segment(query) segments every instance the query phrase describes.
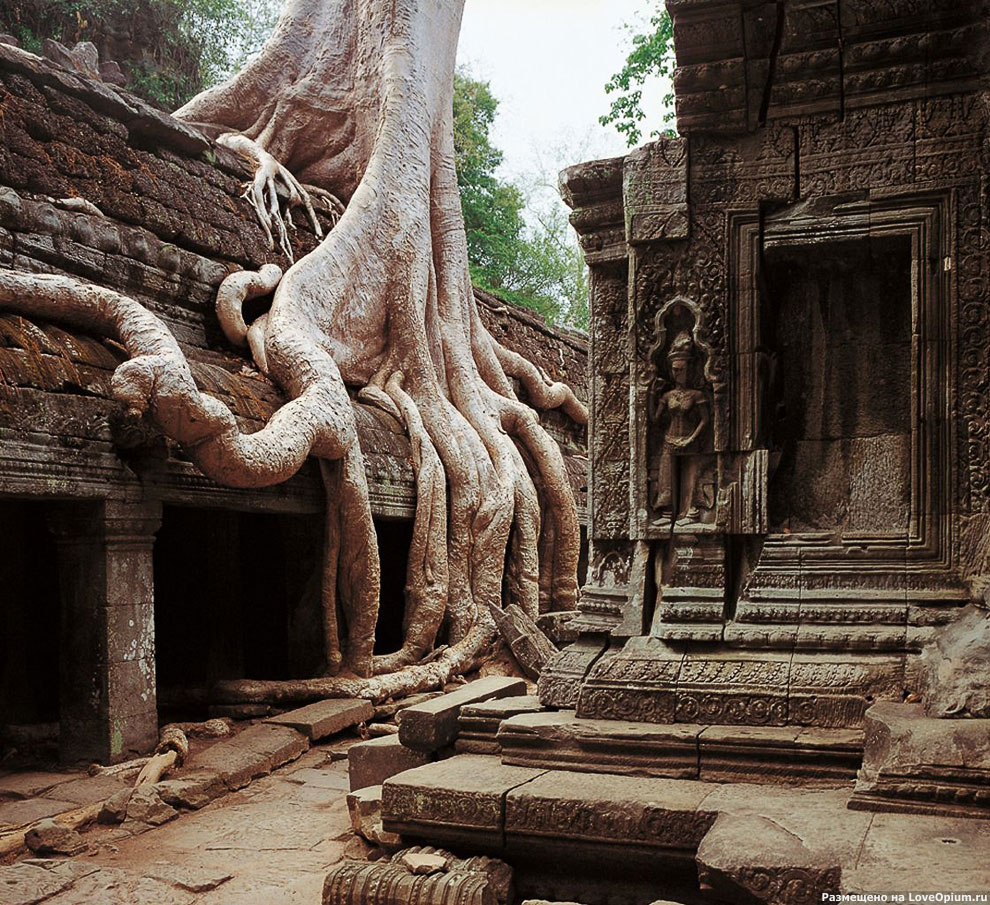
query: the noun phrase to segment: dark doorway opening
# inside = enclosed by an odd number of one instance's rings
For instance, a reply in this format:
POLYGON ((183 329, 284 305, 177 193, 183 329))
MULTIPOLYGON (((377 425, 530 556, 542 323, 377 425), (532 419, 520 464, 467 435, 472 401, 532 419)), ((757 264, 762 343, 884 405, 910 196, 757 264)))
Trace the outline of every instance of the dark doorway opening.
POLYGON ((224 678, 283 679, 315 674, 322 658, 319 567, 322 550, 322 515, 276 515, 165 506, 154 550, 156 651, 158 684, 161 689, 205 685, 224 678))
POLYGON ((0 753, 17 744, 20 737, 53 740, 59 719, 59 696, 60 598, 56 546, 48 525, 48 507, 43 503, 0 499, 0 587, 0 753), (38 727, 34 732, 26 727, 38 727))
POLYGON ((381 591, 374 650, 375 654, 386 654, 399 650, 403 642, 403 622, 405 610, 405 588, 409 554, 413 530, 413 522, 409 520, 387 519, 375 519, 381 568, 381 591))

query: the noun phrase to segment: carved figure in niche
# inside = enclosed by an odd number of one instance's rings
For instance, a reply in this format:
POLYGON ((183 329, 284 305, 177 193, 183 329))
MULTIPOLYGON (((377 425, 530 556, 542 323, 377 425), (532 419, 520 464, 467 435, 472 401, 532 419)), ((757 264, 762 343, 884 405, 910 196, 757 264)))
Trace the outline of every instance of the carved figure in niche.
POLYGON ((706 378, 707 348, 696 339, 698 317, 685 300, 676 300, 663 308, 658 316, 658 341, 652 355, 656 372, 648 414, 657 436, 651 472, 655 476, 650 502, 655 514, 655 524, 684 520, 692 523, 709 521, 715 505, 715 482, 711 435, 711 408, 710 383, 706 378), (664 342, 669 335, 673 337, 669 343, 664 342))

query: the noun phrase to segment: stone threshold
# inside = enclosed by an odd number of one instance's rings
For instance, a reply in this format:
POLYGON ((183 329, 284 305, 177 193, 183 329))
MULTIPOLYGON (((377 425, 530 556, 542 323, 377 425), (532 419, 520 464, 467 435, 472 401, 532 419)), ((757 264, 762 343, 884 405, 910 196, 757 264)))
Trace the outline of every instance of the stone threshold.
POLYGON ((573 711, 523 713, 502 720, 496 738, 504 765, 592 773, 699 780, 707 782, 737 782, 791 784, 819 787, 851 786, 863 759, 864 732, 860 730, 826 730, 797 727, 755 727, 688 724, 655 724, 578 718, 573 711))

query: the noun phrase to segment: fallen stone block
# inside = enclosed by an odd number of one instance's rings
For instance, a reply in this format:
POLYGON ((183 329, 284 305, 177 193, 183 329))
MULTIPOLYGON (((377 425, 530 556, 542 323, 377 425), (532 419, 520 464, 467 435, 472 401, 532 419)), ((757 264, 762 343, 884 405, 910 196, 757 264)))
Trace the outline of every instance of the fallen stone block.
POLYGON ((579 611, 574 610, 543 613, 536 620, 537 625, 558 649, 577 640, 580 634, 578 630, 570 626, 571 621, 580 615, 579 611))
POLYGON ((97 820, 99 824, 114 824, 121 823, 126 817, 128 803, 133 789, 121 789, 105 801, 98 815, 97 820))
POLYGON ((348 758, 349 783, 351 791, 371 786, 380 785, 387 779, 405 771, 428 763, 432 759, 428 754, 405 747, 397 736, 389 735, 359 743, 350 747, 347 754, 348 758))
POLYGON ((271 760, 267 755, 245 748, 233 746, 231 742, 220 742, 192 757, 189 766, 197 771, 207 772, 218 776, 228 791, 233 791, 249 784, 252 779, 269 774, 271 767, 271 760))
POLYGON ((413 903, 436 903, 455 902, 459 905, 507 905, 511 887, 511 869, 502 862, 482 857, 461 860, 441 850, 430 848, 414 848, 391 860, 371 863, 346 861, 334 867, 327 875, 323 891, 323 905, 402 905, 413 903), (414 873, 402 860, 405 855, 429 859, 438 859, 446 863, 447 870, 422 874, 414 873))
POLYGON ((369 842, 388 848, 398 848, 401 844, 401 838, 396 834, 386 832, 383 827, 381 807, 382 785, 365 788, 349 793, 346 800, 352 827, 356 833, 369 842))
POLYGON ((522 670, 530 679, 537 680, 547 662, 556 655, 557 649, 533 620, 518 606, 513 604, 502 610, 493 607, 492 614, 499 632, 522 670))
POLYGON ((155 785, 159 795, 164 802, 175 808, 180 807, 197 810, 228 791, 221 779, 216 773, 200 771, 172 779, 161 781, 155 785))
POLYGON ((494 756, 458 755, 396 775, 384 783, 382 797, 383 825, 387 831, 449 845, 461 845, 497 852, 503 849, 503 802, 507 793, 541 775, 542 771, 504 765, 494 756))
POLYGON ((795 891, 800 889, 801 901, 821 902, 823 894, 840 892, 841 868, 836 857, 830 854, 812 852, 798 835, 767 817, 722 813, 700 843, 696 856, 700 888, 725 901, 753 901, 776 905, 792 905, 795 891))
POLYGON ((901 704, 882 702, 872 706, 866 713, 866 738, 862 768, 858 775, 854 795, 849 804, 850 809, 939 815, 949 817, 990 817, 990 719, 955 720, 927 717, 920 704, 901 704))
POLYGON ((134 789, 127 803, 126 810, 126 820, 155 826, 160 825, 178 816, 178 812, 172 807, 163 801, 154 787, 150 785, 142 785, 134 789))
POLYGON ((458 721, 458 736, 454 746, 457 753, 489 754, 501 754, 501 748, 497 740, 497 734, 500 726, 504 720, 525 713, 536 713, 545 710, 535 694, 496 699, 462 707, 458 721))
POLYGON ((404 710, 399 728, 399 739, 404 746, 423 752, 434 752, 453 744, 457 736, 458 718, 462 707, 496 698, 525 695, 527 690, 525 680, 505 677, 489 677, 466 684, 458 690, 404 710))
POLYGON ((311 741, 315 742, 339 733, 359 723, 369 720, 375 714, 375 708, 369 701, 357 699, 340 698, 323 700, 283 714, 265 719, 266 723, 288 726, 305 734, 311 741))
POLYGON ((156 865, 145 875, 151 878, 160 881, 178 889, 193 893, 201 894, 214 890, 232 878, 232 874, 193 868, 188 866, 172 865, 156 865))
POLYGON ((286 726, 272 725, 264 723, 252 726, 238 734, 224 744, 258 753, 267 757, 269 761, 269 770, 273 770, 299 757, 309 749, 309 742, 305 735, 295 729, 286 726))
POLYGON ((87 850, 88 845, 81 835, 74 830, 65 827, 59 824, 52 818, 45 818, 37 823, 25 833, 24 841, 27 847, 33 852, 40 855, 75 855, 87 850))

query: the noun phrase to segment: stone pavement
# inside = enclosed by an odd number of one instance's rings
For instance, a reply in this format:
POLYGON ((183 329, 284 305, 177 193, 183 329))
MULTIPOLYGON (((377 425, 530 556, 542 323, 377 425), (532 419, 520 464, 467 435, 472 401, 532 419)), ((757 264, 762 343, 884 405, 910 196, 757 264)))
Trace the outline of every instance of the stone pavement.
POLYGON ((123 837, 119 829, 94 826, 83 836, 91 845, 91 853, 70 859, 27 859, 0 869, 0 904, 29 905, 43 900, 48 905, 221 905, 296 905, 318 903, 327 869, 342 858, 351 832, 346 803, 348 780, 346 760, 328 763, 328 752, 347 748, 348 741, 310 750, 292 764, 179 819, 139 835, 123 837))

